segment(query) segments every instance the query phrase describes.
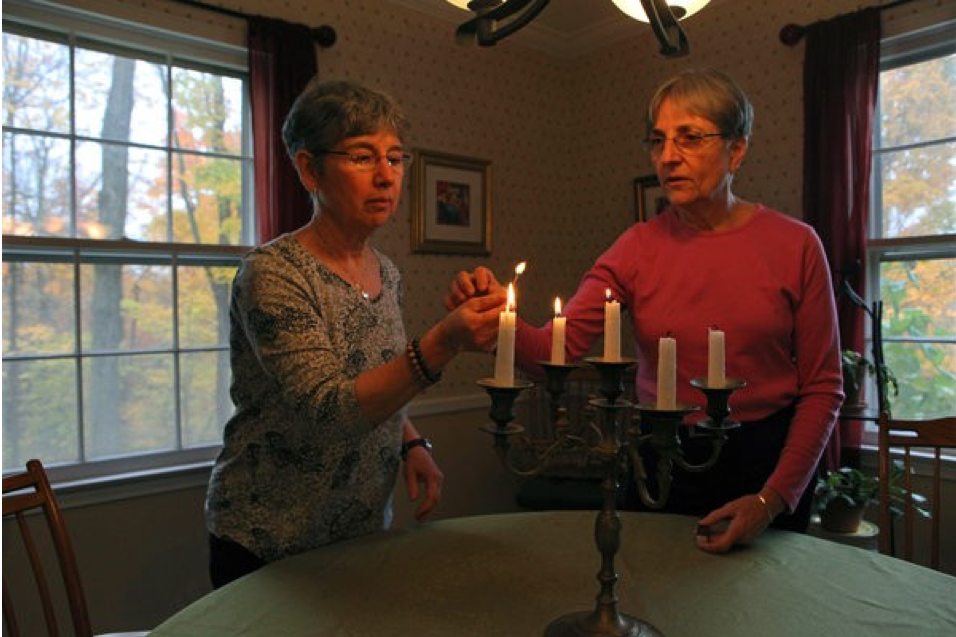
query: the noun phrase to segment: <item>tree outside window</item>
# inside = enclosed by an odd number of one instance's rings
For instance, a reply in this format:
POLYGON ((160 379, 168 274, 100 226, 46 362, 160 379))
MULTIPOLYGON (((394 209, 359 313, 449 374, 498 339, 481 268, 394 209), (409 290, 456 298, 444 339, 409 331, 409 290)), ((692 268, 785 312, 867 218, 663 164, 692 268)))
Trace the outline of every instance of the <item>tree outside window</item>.
POLYGON ((956 56, 952 36, 944 49, 912 50, 885 60, 880 74, 878 124, 874 138, 873 193, 869 254, 871 294, 883 300, 883 331, 886 362, 899 381, 900 389, 891 406, 895 417, 918 419, 951 414, 956 406, 956 56))
MULTIPOLYGON (((34 456, 78 476, 182 461, 210 454, 232 409, 228 394, 228 312, 230 285, 239 257, 252 242, 251 163, 245 76, 241 69, 223 68, 176 56, 175 51, 137 48, 5 20, 3 41, 3 466, 18 467, 34 456)), ((129 42, 143 43, 143 34, 133 33, 129 42)))

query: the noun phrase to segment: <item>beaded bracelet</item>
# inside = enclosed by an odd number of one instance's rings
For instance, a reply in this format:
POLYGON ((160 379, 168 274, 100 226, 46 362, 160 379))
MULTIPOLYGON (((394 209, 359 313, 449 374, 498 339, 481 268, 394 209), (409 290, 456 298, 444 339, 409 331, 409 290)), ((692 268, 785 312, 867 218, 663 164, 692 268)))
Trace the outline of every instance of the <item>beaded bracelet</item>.
POLYGON ((427 387, 429 384, 422 371, 411 342, 409 342, 406 347, 406 357, 412 370, 414 375, 420 386, 427 387))
POLYGON ((420 339, 416 337, 412 340, 411 344, 417 361, 421 368, 423 375, 429 384, 434 384, 440 381, 442 376, 441 372, 433 372, 428 368, 421 350, 420 343, 420 339))
POLYGON ((407 344, 406 353, 409 361, 416 378, 423 387, 427 387, 436 383, 441 379, 441 372, 432 373, 427 367, 422 356, 419 339, 416 338, 407 344))

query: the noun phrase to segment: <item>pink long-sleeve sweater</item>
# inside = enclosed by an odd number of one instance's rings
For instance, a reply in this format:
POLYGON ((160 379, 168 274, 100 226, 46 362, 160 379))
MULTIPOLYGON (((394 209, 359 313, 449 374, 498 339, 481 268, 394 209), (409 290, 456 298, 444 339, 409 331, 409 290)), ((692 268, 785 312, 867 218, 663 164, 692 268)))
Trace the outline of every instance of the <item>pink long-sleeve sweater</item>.
MULTIPOLYGON (((603 332, 603 309, 606 288, 624 304, 636 337, 638 366, 637 391, 640 402, 655 401, 658 339, 667 334, 677 339, 678 401, 704 406, 703 393, 689 385, 690 379, 707 375, 708 328, 717 327, 726 333, 726 375, 746 380, 747 386, 732 395, 731 404, 735 417, 743 421, 756 421, 796 402, 796 411, 783 453, 767 483, 793 510, 812 476, 835 422, 843 398, 837 321, 828 265, 818 237, 808 225, 761 205, 753 217, 740 227, 725 232, 697 231, 682 224, 671 208, 646 223, 635 223, 594 263, 563 310, 567 319, 566 352, 571 361, 585 355, 603 332)), ((519 322, 516 350, 517 364, 528 369, 550 356, 551 323, 539 329, 519 322)))

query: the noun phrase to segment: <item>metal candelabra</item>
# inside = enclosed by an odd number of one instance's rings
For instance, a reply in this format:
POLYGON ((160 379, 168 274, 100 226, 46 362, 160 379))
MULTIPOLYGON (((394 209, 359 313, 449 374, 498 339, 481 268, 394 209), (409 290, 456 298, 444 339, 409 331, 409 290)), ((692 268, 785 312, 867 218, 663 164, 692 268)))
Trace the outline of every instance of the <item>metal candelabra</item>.
POLYGON ((489 415, 493 423, 481 427, 494 437, 494 447, 505 466, 518 475, 533 476, 546 471, 560 455, 572 452, 592 454, 598 458, 603 478, 601 483, 602 505, 595 522, 595 541, 602 561, 597 577, 600 587, 594 610, 568 613, 553 620, 545 630, 544 637, 662 637, 662 633, 650 623, 618 611, 614 587, 618 578, 614 566, 614 558, 620 545, 621 523, 617 511, 617 500, 620 476, 626 473, 629 458, 634 468, 633 477, 641 501, 651 509, 662 509, 669 497, 674 464, 686 471, 705 471, 717 461, 727 437, 726 432, 740 424, 730 419, 729 396, 746 384, 738 379, 728 379, 724 386, 710 387, 704 379, 694 379, 690 383, 706 395, 706 417, 696 426, 712 439, 712 452, 702 464, 690 464, 684 457, 678 432, 684 417, 698 407, 679 403, 674 409, 658 409, 653 405, 633 404, 622 398, 624 372, 637 363, 635 359, 606 360, 602 358, 586 358, 600 375, 599 396, 588 402, 600 416, 584 427, 572 427, 565 409, 561 404, 568 375, 579 366, 571 364, 540 363, 546 374, 545 387, 549 395, 550 415, 554 435, 544 446, 536 445, 524 435, 524 428, 514 422, 514 403, 521 392, 535 385, 519 379, 511 385, 502 385, 489 378, 477 381, 490 395, 492 403, 489 415), (651 492, 641 453, 642 448, 648 448, 658 456, 656 493, 651 492), (592 442, 579 432, 587 428, 597 433, 597 442, 592 442), (627 427, 623 425, 626 413, 634 407, 638 411, 627 427))

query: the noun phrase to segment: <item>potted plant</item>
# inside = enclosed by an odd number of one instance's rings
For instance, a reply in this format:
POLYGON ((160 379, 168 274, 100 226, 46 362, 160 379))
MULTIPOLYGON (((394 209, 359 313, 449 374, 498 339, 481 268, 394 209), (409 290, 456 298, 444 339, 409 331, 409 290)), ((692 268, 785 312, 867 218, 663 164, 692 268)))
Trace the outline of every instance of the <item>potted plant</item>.
MULTIPOLYGON (((865 405, 861 398, 861 394, 867 374, 876 376, 876 367, 874 363, 858 352, 850 349, 842 349, 841 354, 841 361, 845 399, 844 404, 846 408, 861 408, 865 405)), ((885 410, 889 408, 890 397, 898 395, 898 382, 892 371, 884 364, 882 368, 882 375, 884 384, 883 393, 887 404, 882 406, 885 410)))
MULTIPOLYGON (((870 475, 858 469, 845 466, 818 479, 815 492, 815 506, 820 518, 820 524, 823 529, 836 533, 855 533, 862 521, 866 505, 879 501, 879 476, 870 475)), ((900 515, 907 496, 907 489, 898 483, 903 474, 902 464, 895 461, 890 481, 890 510, 900 515)), ((912 492, 911 496, 916 513, 924 517, 930 517, 929 512, 922 506, 926 501, 926 497, 912 492)))

